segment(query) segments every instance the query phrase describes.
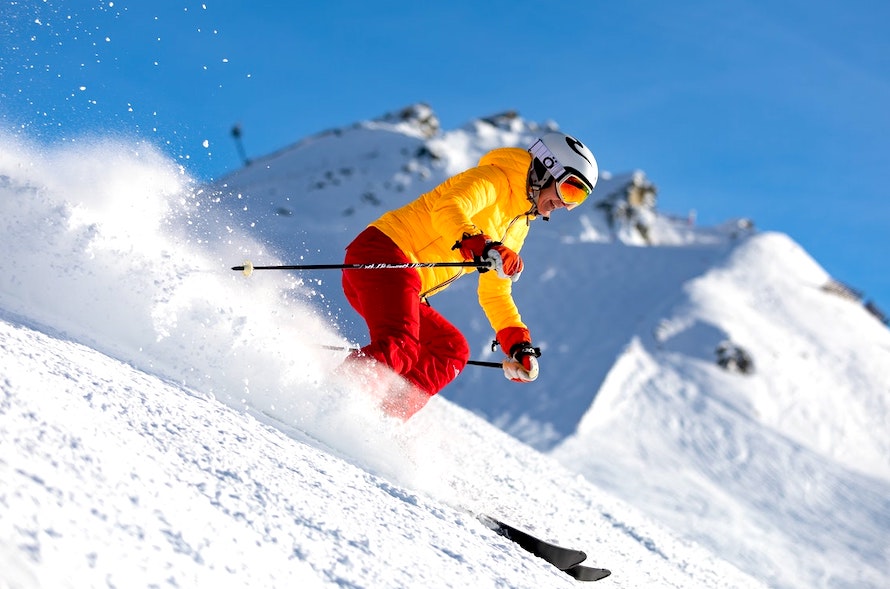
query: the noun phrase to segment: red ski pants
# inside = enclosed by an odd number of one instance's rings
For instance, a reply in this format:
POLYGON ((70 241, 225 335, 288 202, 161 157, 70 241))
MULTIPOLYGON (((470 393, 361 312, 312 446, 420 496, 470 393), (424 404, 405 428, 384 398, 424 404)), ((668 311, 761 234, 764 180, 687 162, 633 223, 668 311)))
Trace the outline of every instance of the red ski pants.
MULTIPOLYGON (((366 321, 370 334, 370 343, 361 349, 361 353, 382 363, 431 396, 435 395, 460 373, 469 359, 469 347, 465 338, 456 327, 420 299, 421 280, 416 268, 404 269, 344 270, 342 277, 344 292, 350 304, 366 321)), ((409 263, 410 261, 394 242, 376 227, 367 227, 346 249, 345 263, 409 263)))

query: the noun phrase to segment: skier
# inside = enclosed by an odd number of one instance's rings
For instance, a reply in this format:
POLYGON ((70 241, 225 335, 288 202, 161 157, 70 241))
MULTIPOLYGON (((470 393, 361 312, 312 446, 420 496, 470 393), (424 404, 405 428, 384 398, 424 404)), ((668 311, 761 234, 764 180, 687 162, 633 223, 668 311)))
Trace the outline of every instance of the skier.
MULTIPOLYGON (((479 268, 478 299, 496 335, 496 339, 507 356, 502 364, 505 377, 516 382, 532 382, 538 377, 540 351, 532 345, 532 339, 512 297, 512 286, 524 269, 519 252, 529 231, 529 223, 539 216, 547 220, 554 210, 579 206, 589 195, 597 182, 598 168, 592 152, 576 138, 556 131, 542 135, 529 149, 497 148, 484 155, 477 166, 455 175, 418 199, 381 216, 360 233, 346 249, 345 264, 475 260, 488 263, 491 268, 479 268)), ((459 330, 431 307, 426 300, 474 268, 434 267, 373 271, 343 270, 342 285, 349 303, 367 322, 371 343, 351 353, 339 371, 358 375, 372 389, 377 382, 382 406, 390 414, 407 420, 461 372, 470 358, 469 344, 459 330), (397 386, 385 375, 389 371, 399 376, 397 386)))

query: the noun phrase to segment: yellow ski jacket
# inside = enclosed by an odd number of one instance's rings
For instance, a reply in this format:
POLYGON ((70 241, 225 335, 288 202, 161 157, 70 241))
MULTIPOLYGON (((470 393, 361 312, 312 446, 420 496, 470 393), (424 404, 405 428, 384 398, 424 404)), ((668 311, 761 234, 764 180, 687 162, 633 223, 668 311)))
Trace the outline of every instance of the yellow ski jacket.
MULTIPOLYGON (((527 197, 526 184, 531 155, 521 148, 499 148, 489 152, 480 159, 478 166, 453 176, 429 192, 398 209, 388 212, 371 224, 392 239, 412 262, 445 261, 462 261, 460 253, 454 246, 465 235, 483 233, 517 252, 521 250, 529 228, 529 222, 534 219, 533 208, 527 197)), ((512 298, 512 281, 498 277, 496 272, 479 273, 478 293, 479 301, 495 333, 507 327, 526 327, 512 298)), ((422 281, 421 296, 426 298, 444 289, 463 274, 477 271, 473 268, 449 268, 435 267, 418 269, 422 281)))

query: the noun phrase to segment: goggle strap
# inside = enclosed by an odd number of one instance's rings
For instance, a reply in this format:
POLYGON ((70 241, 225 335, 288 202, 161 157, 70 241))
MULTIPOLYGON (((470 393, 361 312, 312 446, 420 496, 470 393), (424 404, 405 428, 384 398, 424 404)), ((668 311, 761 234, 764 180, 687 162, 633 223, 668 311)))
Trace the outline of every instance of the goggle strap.
POLYGON ((545 144, 539 139, 530 147, 528 151, 543 164, 548 171, 557 181, 563 177, 567 173, 564 167, 559 162, 545 144))

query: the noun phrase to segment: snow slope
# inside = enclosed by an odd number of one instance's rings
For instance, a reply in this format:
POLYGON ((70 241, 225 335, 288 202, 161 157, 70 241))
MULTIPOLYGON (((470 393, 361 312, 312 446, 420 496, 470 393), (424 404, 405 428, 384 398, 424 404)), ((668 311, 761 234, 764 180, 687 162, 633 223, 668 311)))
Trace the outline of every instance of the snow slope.
POLYGON ((612 564, 616 570, 606 587, 754 587, 758 585, 701 549, 677 539, 626 505, 443 399, 404 429, 373 419, 339 424, 358 442, 343 455, 301 431, 278 424, 272 428, 199 392, 165 381, 78 344, 3 319, 0 326, 4 378, 0 383, 0 438, 4 452, 0 467, 0 569, 4 587, 287 587, 498 587, 571 587, 577 582, 491 532, 460 507, 485 509, 570 544, 585 547, 596 562, 612 564), (367 466, 386 452, 385 466, 401 471, 400 477, 374 475, 367 466), (429 495, 417 490, 431 484, 429 495))
MULTIPOLYGON (((759 586, 720 557, 775 587, 881 587, 888 560, 887 378, 888 331, 857 305, 819 290, 826 273, 784 236, 723 227, 698 229, 657 214, 646 220, 658 247, 640 247, 626 226, 613 235, 593 206, 537 223, 522 253, 527 267, 515 297, 544 353, 540 381, 524 387, 507 382, 497 370, 470 367, 428 408, 402 428, 377 417, 360 391, 330 375, 342 355, 320 347, 364 342, 364 327, 342 300, 337 273, 256 273, 249 280, 227 269, 247 258, 258 263, 340 262, 343 248, 368 221, 472 163, 490 147, 526 143, 544 127, 515 118, 480 121, 430 137, 424 109, 310 137, 208 186, 196 186, 184 171, 138 141, 87 140, 49 152, 6 138, 0 140, 0 240, 7 254, 0 277, 3 406, 0 412, 2 557, 23 587, 53 584, 64 561, 92 584, 123 581, 116 557, 141 572, 134 584, 206 584, 257 577, 273 587, 297 576, 342 586, 555 586, 570 582, 480 527, 464 509, 488 511, 562 542, 585 546, 597 564, 616 570, 603 586, 759 586), (713 349, 727 338, 753 352, 756 372, 745 376, 718 369, 713 349), (485 423, 475 413, 553 457, 544 456, 485 423)), ((475 302, 474 282, 467 277, 431 302, 467 334, 477 359, 497 359, 487 348, 493 334, 475 302)), ((628 177, 604 175, 596 194, 608 193, 628 177)))

